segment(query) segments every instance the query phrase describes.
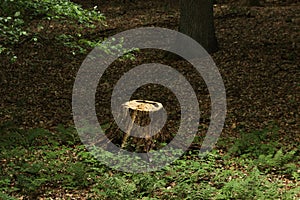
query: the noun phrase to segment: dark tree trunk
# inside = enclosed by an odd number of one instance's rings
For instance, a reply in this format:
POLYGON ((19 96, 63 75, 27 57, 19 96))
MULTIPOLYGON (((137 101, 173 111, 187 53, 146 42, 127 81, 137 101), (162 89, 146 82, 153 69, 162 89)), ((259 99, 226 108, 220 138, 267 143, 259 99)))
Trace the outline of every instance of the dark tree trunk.
POLYGON ((208 53, 212 53, 218 51, 218 45, 215 33, 213 14, 213 0, 181 0, 180 3, 181 13, 180 20, 179 31, 189 36, 195 40, 199 43, 205 48, 208 53))

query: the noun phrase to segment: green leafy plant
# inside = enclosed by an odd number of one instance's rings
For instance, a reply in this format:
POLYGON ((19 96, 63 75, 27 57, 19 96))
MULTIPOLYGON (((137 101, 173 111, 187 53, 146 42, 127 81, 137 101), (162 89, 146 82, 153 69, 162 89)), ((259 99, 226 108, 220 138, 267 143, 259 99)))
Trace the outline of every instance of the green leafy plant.
POLYGON ((224 183, 224 185, 220 191, 218 192, 217 199, 264 199, 277 198, 280 196, 280 192, 277 190, 276 185, 275 185, 271 183, 267 180, 262 177, 259 170, 255 167, 250 173, 250 174, 246 176, 241 173, 239 174, 240 178, 233 178, 229 181, 224 183))
POLYGON ((0 199, 5 200, 17 200, 17 198, 12 197, 4 193, 1 193, 0 191, 0 199))
POLYGON ((271 170, 278 169, 276 170, 283 169, 281 170, 285 169, 287 170, 286 172, 290 171, 291 172, 296 171, 296 166, 294 165, 290 165, 288 164, 294 160, 295 160, 295 156, 296 151, 293 150, 288 152, 284 153, 282 149, 279 149, 274 155, 272 154, 264 155, 260 155, 258 159, 255 161, 259 168, 263 170, 271 170))
POLYGON ((39 37, 45 37, 41 35, 39 30, 48 30, 51 23, 40 23, 45 21, 54 21, 57 23, 62 23, 72 25, 76 28, 80 27, 82 25, 88 28, 96 28, 95 24, 100 22, 102 25, 105 18, 97 9, 96 7, 92 10, 88 10, 84 9, 79 5, 68 0, 29 0, 25 1, 21 0, 3 0, 0 5, 0 36, 2 45, 0 47, 0 53, 5 53, 9 55, 14 59, 17 59, 13 52, 13 47, 26 41, 30 41, 37 42, 39 37), (37 19, 41 22, 35 27, 30 26, 31 22, 37 19), (31 29, 33 28, 38 30, 38 31, 31 29))
POLYGON ((276 128, 273 128, 273 131, 267 128, 261 131, 255 131, 248 133, 242 132, 240 138, 237 139, 232 146, 228 151, 231 154, 237 156, 242 156, 246 157, 248 156, 257 158, 259 156, 263 154, 266 155, 270 154, 274 154, 276 151, 278 146, 278 142, 276 140, 278 134, 276 128))
MULTIPOLYGON (((30 130, 19 130, 11 124, 0 125, 0 134, 19 133, 18 138, 24 138, 22 144, 1 149, 0 158, 1 165, 0 176, 0 199, 10 199, 10 196, 18 198, 38 199, 42 193, 51 199, 53 191, 77 191, 89 192, 92 199, 109 199, 113 196, 115 200, 130 199, 229 199, 295 199, 300 191, 296 183, 299 179, 299 158, 298 151, 281 149, 277 150, 272 154, 261 154, 257 157, 257 149, 247 149, 247 158, 215 150, 205 154, 198 155, 199 152, 189 151, 169 165, 158 171, 138 174, 121 172, 110 169, 94 157, 92 153, 86 150, 85 146, 76 142, 76 135, 73 127, 66 128, 61 124, 57 129, 56 133, 49 133, 49 131, 36 129, 30 130), (278 176, 281 172, 285 174, 285 179, 281 180, 278 176), (286 177, 290 180, 287 186, 286 177)), ((109 159, 114 159, 114 155, 100 154, 109 159)), ((269 137, 263 136, 261 141, 265 142, 269 137)), ((125 158, 124 163, 130 164, 125 158)))

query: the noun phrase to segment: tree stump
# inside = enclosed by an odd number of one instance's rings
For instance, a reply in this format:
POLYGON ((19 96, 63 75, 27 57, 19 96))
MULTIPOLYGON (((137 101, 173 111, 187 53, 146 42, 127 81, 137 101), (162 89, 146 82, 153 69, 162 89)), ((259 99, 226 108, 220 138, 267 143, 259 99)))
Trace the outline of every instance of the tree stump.
POLYGON ((126 131, 121 143, 121 148, 127 148, 129 144, 129 136, 133 136, 131 145, 135 145, 135 151, 148 152, 151 150, 151 145, 153 144, 152 137, 157 134, 161 127, 159 127, 159 123, 163 114, 163 106, 161 103, 152 101, 144 100, 134 100, 126 102, 122 106, 121 117, 126 127, 126 131), (150 120, 152 116, 153 121, 150 120))

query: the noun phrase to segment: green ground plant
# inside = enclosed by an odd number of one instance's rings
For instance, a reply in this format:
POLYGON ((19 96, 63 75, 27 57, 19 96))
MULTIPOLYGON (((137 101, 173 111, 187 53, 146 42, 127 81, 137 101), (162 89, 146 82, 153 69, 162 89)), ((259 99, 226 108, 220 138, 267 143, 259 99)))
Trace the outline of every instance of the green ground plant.
MULTIPOLYGON (((236 141, 229 149, 238 147, 244 149, 248 156, 237 155, 230 151, 224 154, 216 150, 204 155, 199 156, 196 151, 188 152, 178 160, 158 171, 154 172, 138 174, 119 172, 108 168, 91 155, 80 142, 73 128, 66 128, 60 125, 54 134, 42 129, 20 130, 7 126, 1 126, 1 150, 0 159, 2 166, 0 173, 0 191, 2 199, 11 199, 23 196, 33 199, 48 194, 50 198, 52 190, 88 191, 90 198, 107 199, 146 199, 265 199, 276 198, 293 199, 299 194, 300 190, 298 183, 299 179, 299 172, 297 166, 299 166, 299 156, 296 151, 282 147, 270 156, 269 152, 259 155, 257 149, 248 150, 241 146, 241 141, 236 141), (289 184, 280 178, 282 174, 289 178, 289 184)), ((268 133, 273 130, 263 130, 268 133)), ((267 136, 263 142, 267 143, 267 136)), ((257 132, 248 134, 257 135, 257 132)))
MULTIPOLYGON (((33 43, 41 42, 39 41, 52 38, 45 38, 48 33, 50 25, 59 27, 66 24, 74 29, 78 31, 83 27, 88 28, 95 28, 99 23, 103 25, 105 18, 97 9, 96 7, 92 10, 83 9, 80 5, 68 0, 29 0, 25 1, 21 0, 3 0, 0 5, 0 39, 1 37, 0 53, 3 54, 11 55, 13 61, 17 58, 13 51, 14 46, 19 45, 30 40, 33 43)), ((82 51, 83 47, 79 46, 76 42, 75 38, 71 35, 67 34, 68 38, 62 37, 58 37, 58 41, 66 45, 70 45, 82 51)), ((77 36, 81 36, 79 33, 77 36)))

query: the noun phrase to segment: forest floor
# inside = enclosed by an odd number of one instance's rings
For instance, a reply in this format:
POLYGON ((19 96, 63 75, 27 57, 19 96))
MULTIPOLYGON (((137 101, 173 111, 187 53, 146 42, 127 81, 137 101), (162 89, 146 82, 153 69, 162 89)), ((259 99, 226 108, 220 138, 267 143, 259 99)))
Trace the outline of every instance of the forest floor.
MULTIPOLYGON (((271 130, 278 129, 279 136, 278 141, 292 149, 300 148, 300 71, 299 62, 300 58, 299 49, 300 39, 299 35, 300 17, 299 13, 300 5, 295 3, 266 3, 259 7, 244 7, 229 2, 215 5, 214 10, 216 34, 219 45, 219 51, 211 55, 223 78, 226 90, 227 102, 227 114, 224 128, 221 137, 239 137, 241 133, 268 128, 271 130)), ((9 123, 21 129, 43 128, 54 132, 59 124, 69 127, 74 126, 72 115, 72 89, 76 74, 87 54, 73 54, 70 48, 56 44, 50 39, 61 33, 69 33, 73 31, 61 25, 54 25, 45 34, 48 39, 34 44, 28 41, 14 49, 18 59, 13 64, 8 58, 1 56, 1 72, 0 91, 2 95, 0 103, 0 118, 1 124, 9 123)), ((119 0, 109 1, 75 0, 87 8, 97 7, 106 16, 106 25, 85 34, 88 39, 102 39, 126 30, 139 27, 162 27, 177 30, 179 21, 179 5, 174 1, 123 1, 119 0)), ((158 62, 170 65, 186 76, 197 93, 197 97, 200 101, 201 119, 201 128, 199 135, 205 135, 209 124, 210 112, 210 104, 209 95, 203 80, 183 61, 166 58, 156 51, 143 51, 136 53, 136 60, 124 60, 113 63, 99 84, 96 96, 100 101, 96 106, 98 118, 101 124, 111 120, 110 111, 110 97, 114 84, 123 74, 134 66, 149 62, 158 62)), ((150 88, 145 87, 135 93, 133 97, 156 100, 177 109, 177 102, 170 92, 159 87, 150 88)), ((174 118, 178 117, 176 113, 174 118)))
MULTIPOLYGON (((261 7, 240 7, 234 4, 217 4, 215 8, 215 19, 216 33, 219 44, 219 52, 211 54, 224 80, 227 98, 227 114, 225 126, 222 135, 238 135, 241 130, 245 131, 262 129, 271 124, 278 126, 283 138, 287 137, 289 142, 295 141, 299 142, 299 95, 300 91, 299 80, 299 5, 295 4, 279 5, 268 4, 261 7)), ((1 94, 5 94, 2 98, 0 106, 1 110, 1 122, 13 121, 17 126, 25 128, 41 127, 51 130, 59 124, 72 125, 72 116, 71 103, 72 89, 76 74, 85 56, 81 54, 73 55, 68 48, 61 46, 50 40, 57 33, 66 32, 66 27, 58 26, 46 33, 49 40, 42 40, 36 44, 27 42, 15 48, 18 59, 16 63, 11 63, 3 57, 2 68, 1 94)), ((102 39, 128 29, 151 26, 156 27, 163 27, 178 30, 179 12, 178 4, 161 1, 129 1, 125 3, 121 1, 89 1, 82 2, 86 8, 91 8, 97 5, 107 19, 107 26, 85 34, 90 39, 102 39)), ((103 105, 98 110, 99 119, 106 119, 109 111, 109 101, 112 88, 101 88, 102 85, 113 86, 114 80, 131 67, 138 64, 157 61, 170 64, 191 79, 191 84, 197 92, 198 99, 202 100, 200 108, 204 128, 208 126, 209 120, 210 101, 206 87, 200 77, 196 77, 192 70, 180 61, 167 61, 164 57, 148 53, 144 56, 139 54, 134 62, 128 61, 116 63, 111 67, 112 77, 109 77, 99 84, 99 90, 104 91, 99 98, 108 103, 103 105)), ((152 98, 163 102, 170 98, 158 91, 152 98)))

